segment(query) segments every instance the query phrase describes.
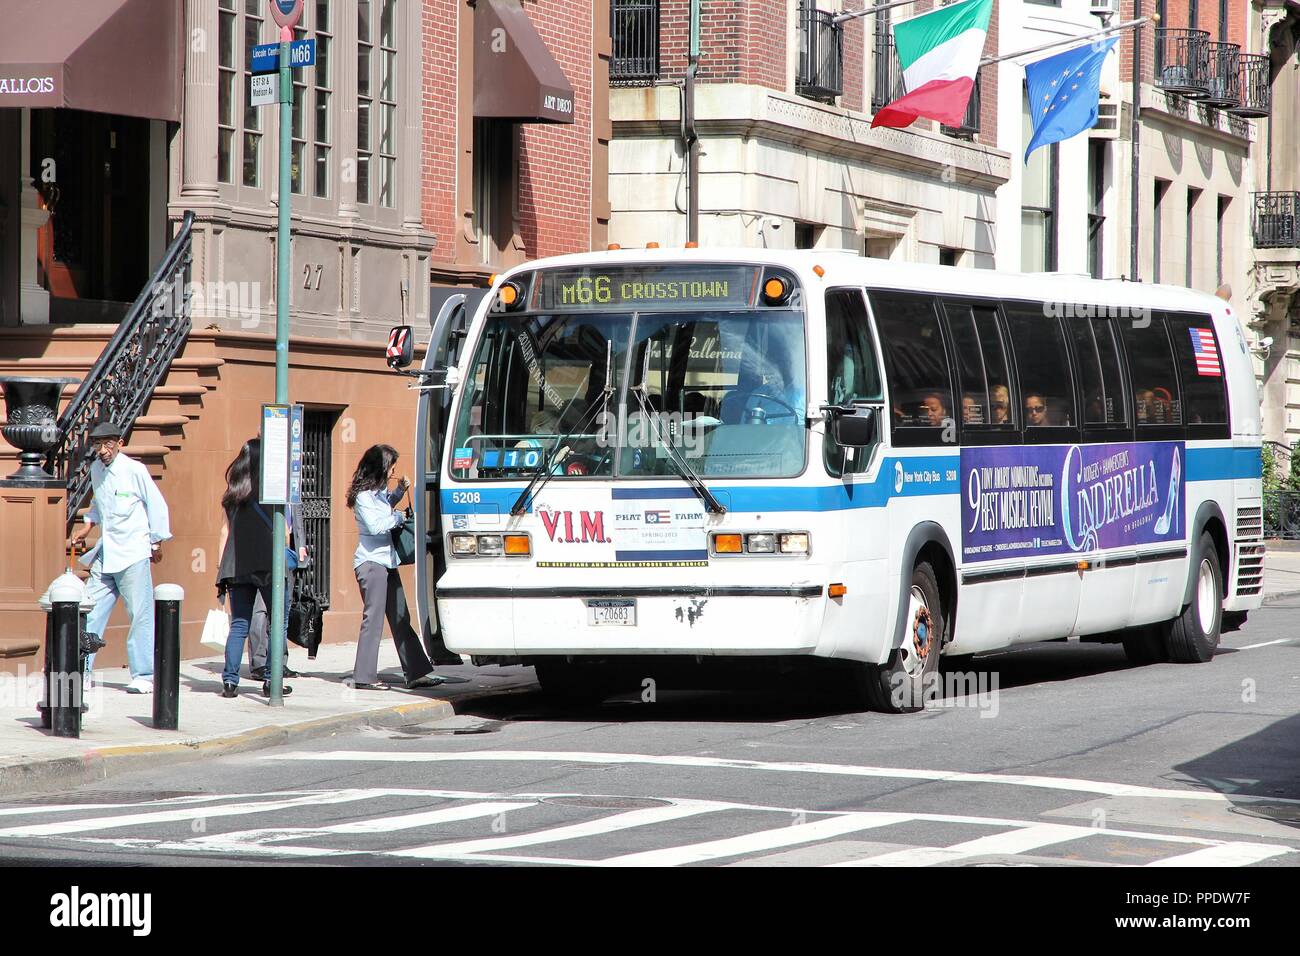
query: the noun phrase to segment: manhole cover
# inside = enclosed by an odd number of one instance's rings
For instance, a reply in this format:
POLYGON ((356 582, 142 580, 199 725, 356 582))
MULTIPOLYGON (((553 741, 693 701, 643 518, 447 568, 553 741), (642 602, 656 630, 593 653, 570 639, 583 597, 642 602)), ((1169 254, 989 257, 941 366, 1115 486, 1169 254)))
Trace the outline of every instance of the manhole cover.
POLYGON ((580 795, 543 798, 542 802, 547 804, 597 809, 628 810, 651 808, 672 805, 671 801, 659 799, 612 796, 590 796, 580 795))
POLYGON ((391 729, 390 739, 395 739, 439 735, 461 735, 484 734, 496 732, 502 727, 500 721, 451 718, 433 723, 403 725, 391 729))
POLYGON ((1255 802, 1249 802, 1233 806, 1233 812, 1240 814, 1263 818, 1276 822, 1288 824, 1300 824, 1300 805, 1294 804, 1255 802))

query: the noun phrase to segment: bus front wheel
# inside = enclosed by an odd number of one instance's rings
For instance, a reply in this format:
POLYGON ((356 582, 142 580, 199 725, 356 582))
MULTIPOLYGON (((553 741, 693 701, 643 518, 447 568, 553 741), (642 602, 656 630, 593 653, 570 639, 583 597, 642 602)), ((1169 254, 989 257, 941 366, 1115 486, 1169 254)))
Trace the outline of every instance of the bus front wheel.
POLYGON ((1194 553, 1195 580, 1190 603, 1183 610, 1180 616, 1161 625, 1168 658, 1175 663, 1200 663, 1209 661, 1220 641, 1222 618, 1223 581, 1220 560, 1212 536, 1206 532, 1201 535, 1194 553))
POLYGON ((921 560, 914 568, 907 597, 908 603, 901 646, 893 650, 886 664, 865 666, 861 675, 864 702, 872 710, 888 713, 908 713, 923 709, 925 701, 934 695, 947 622, 934 569, 928 561, 921 560))

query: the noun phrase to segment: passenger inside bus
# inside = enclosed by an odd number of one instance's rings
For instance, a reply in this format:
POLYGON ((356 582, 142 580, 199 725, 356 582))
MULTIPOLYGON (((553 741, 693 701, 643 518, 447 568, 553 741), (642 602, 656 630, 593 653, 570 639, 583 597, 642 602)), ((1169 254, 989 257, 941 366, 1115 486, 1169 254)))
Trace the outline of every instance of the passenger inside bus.
POLYGON ((990 390, 992 417, 992 424, 1007 424, 1010 420, 1009 410, 1010 406, 1009 390, 1006 385, 998 384, 992 386, 990 390))
POLYGON ((983 419, 982 408, 976 400, 974 396, 968 395, 962 396, 962 416, 964 424, 983 424, 983 419))
POLYGON ((940 427, 944 425, 949 417, 943 398, 936 392, 928 395, 921 401, 920 416, 920 424, 935 427, 940 427))
POLYGON ((1026 427, 1042 427, 1050 424, 1048 417, 1048 406, 1046 398, 1042 394, 1035 392, 1031 392, 1026 395, 1025 401, 1026 427))

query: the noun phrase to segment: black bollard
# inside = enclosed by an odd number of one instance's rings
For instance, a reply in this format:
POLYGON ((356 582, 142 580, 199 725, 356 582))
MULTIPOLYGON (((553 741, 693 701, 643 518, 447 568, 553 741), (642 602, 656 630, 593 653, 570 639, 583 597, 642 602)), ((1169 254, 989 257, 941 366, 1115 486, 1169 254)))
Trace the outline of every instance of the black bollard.
POLYGON ((180 619, 183 588, 173 584, 161 584, 155 587, 155 632, 153 724, 156 729, 178 730, 180 642, 180 619))
POLYGON ((56 737, 80 737, 82 710, 83 677, 80 647, 80 603, 82 596, 80 588, 60 582, 49 591, 52 624, 46 652, 47 663, 45 699, 51 730, 56 737))

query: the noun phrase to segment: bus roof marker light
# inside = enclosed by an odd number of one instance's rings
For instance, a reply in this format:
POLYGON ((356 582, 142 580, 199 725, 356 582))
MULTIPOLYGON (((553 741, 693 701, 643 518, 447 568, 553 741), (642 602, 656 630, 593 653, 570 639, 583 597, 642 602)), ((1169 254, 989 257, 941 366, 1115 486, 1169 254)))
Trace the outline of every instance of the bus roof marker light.
POLYGON ((658 242, 650 241, 652 242, 647 242, 646 247, 648 249, 658 249, 660 246, 658 242))
POLYGON ((820 278, 824 277, 825 271, 823 267, 819 265, 813 265, 813 272, 820 278))
POLYGON ((694 241, 689 241, 685 243, 685 248, 690 249, 694 249, 699 247, 698 242, 694 241))
POLYGON ((607 246, 607 251, 616 251, 621 250, 621 245, 618 243, 609 243, 607 246))
POLYGON ((842 583, 834 583, 829 585, 828 590, 829 597, 834 598, 839 598, 844 596, 847 592, 847 587, 842 583))
POLYGON ((784 304, 788 299, 793 287, 783 278, 776 276, 770 276, 763 282, 763 297, 765 304, 772 305, 784 304))

